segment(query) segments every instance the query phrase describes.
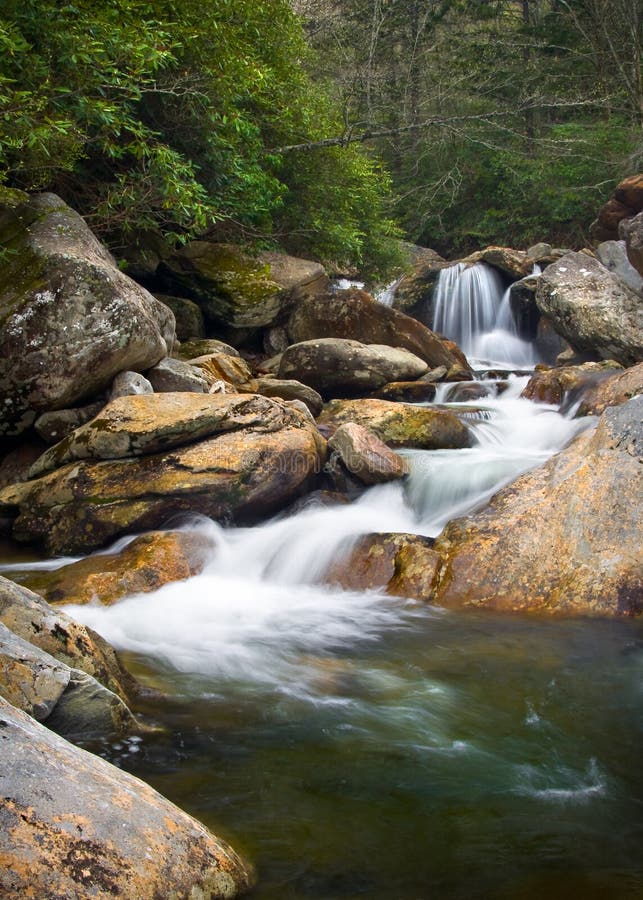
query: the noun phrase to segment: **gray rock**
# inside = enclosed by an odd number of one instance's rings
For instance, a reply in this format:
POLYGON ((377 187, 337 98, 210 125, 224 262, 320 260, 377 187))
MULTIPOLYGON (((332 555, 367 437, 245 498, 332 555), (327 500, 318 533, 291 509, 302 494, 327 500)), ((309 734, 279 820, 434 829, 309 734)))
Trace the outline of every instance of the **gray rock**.
POLYGON ((113 382, 110 393, 110 401, 120 397, 131 396, 143 394, 150 394, 154 392, 154 388, 148 379, 138 372, 125 371, 118 374, 113 382))
POLYGON ((622 284, 597 260, 583 253, 571 252, 545 270, 540 279, 536 297, 538 309, 551 320, 555 329, 580 353, 589 355, 596 359, 613 359, 627 366, 643 360, 643 302, 640 296, 622 284))
POLYGON ((34 423, 35 430, 43 440, 50 444, 54 444, 70 434, 73 430, 91 420, 104 406, 104 402, 96 402, 83 407, 59 410, 43 413, 34 423))
POLYGON ((207 393, 209 387, 208 382, 199 369, 181 360, 165 357, 156 366, 147 371, 147 377, 154 391, 158 393, 173 392, 184 392, 207 393))
POLYGON ((205 338, 205 326, 203 314, 199 306, 193 301, 186 298, 159 294, 155 294, 156 299, 170 309, 174 315, 176 323, 176 337, 180 342, 205 338))
POLYGON ((247 890, 253 882, 252 872, 229 846, 141 781, 68 742, 0 698, 0 886, 0 895, 9 898, 63 898, 116 897, 146 900, 163 897, 228 900, 247 890))
POLYGON ((638 273, 643 276, 643 212, 637 215, 627 219, 622 220, 619 225, 619 237, 625 241, 628 260, 638 273))
POLYGON ((643 290, 643 278, 630 262, 628 258, 625 239, 617 241, 605 241, 596 248, 596 255, 600 262, 622 282, 631 289, 639 293, 643 290))
POLYGON ((175 334, 173 314, 117 268, 111 256, 92 234, 81 218, 54 194, 41 194, 14 208, 0 207, 0 243, 11 251, 0 273, 0 394, 5 399, 0 413, 0 434, 19 434, 33 423, 40 412, 69 407, 107 388, 116 374, 124 370, 148 368, 166 354, 175 334))
POLYGON ((65 736, 85 739, 118 733, 126 733, 137 729, 137 723, 130 711, 121 699, 85 672, 71 668, 18 636, 0 622, 0 694, 12 704, 65 736))
POLYGON ((174 357, 185 361, 189 361, 203 356, 222 353, 227 355, 240 357, 239 351, 230 345, 222 341, 212 338, 208 339, 193 340, 182 343, 180 347, 175 350, 173 354, 174 357))
POLYGON ((371 392, 389 382, 412 380, 421 376, 428 370, 427 364, 418 357, 406 350, 375 344, 366 345, 354 340, 328 338, 306 341, 292 345, 282 355, 278 375, 282 379, 295 379, 317 390, 323 395, 347 393, 371 392))
POLYGON ((314 417, 320 414, 323 407, 323 400, 319 393, 312 388, 296 380, 287 380, 264 376, 258 379, 258 393, 264 396, 279 398, 286 400, 297 400, 303 402, 314 417))

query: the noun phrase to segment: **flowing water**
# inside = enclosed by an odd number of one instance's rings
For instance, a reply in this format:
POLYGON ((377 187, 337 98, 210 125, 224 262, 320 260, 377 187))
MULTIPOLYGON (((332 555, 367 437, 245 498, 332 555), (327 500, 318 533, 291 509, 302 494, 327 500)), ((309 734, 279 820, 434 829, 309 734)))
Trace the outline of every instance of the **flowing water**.
MULTIPOLYGON (((258 866, 259 884, 252 896, 266 900, 431 900, 441 898, 498 898, 502 900, 643 898, 643 775, 641 771, 643 668, 642 623, 542 618, 442 611, 376 591, 354 592, 323 586, 323 575, 330 561, 348 552, 359 535, 379 530, 437 535, 447 520, 479 507, 499 487, 550 456, 590 424, 519 398, 526 379, 514 376, 503 382, 479 380, 480 400, 450 404, 467 418, 478 444, 462 451, 407 451, 412 471, 407 481, 370 488, 356 503, 329 507, 314 503, 256 528, 224 528, 199 518, 184 527, 207 532, 216 548, 202 575, 108 607, 71 607, 67 610, 120 648, 138 676, 167 694, 143 711, 161 732, 92 748, 145 779, 226 838, 258 866)), ((454 386, 444 385, 435 402, 444 403, 454 386)))

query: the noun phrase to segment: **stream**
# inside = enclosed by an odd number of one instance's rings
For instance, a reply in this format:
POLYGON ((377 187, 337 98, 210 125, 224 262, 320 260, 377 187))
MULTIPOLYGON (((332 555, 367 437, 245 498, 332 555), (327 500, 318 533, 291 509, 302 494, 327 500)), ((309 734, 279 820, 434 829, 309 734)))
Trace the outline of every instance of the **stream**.
POLYGON ((168 694, 143 711, 160 731, 90 748, 148 782, 206 824, 256 864, 259 882, 251 897, 263 900, 425 900, 459 898, 616 900, 643 897, 643 703, 643 623, 446 611, 380 593, 344 591, 322 585, 325 569, 363 534, 383 530, 436 536, 450 519, 473 511, 518 474, 541 463, 593 423, 520 398, 527 376, 485 376, 491 368, 523 369, 537 362, 503 317, 501 285, 496 285, 491 316, 471 326, 470 347, 482 396, 472 402, 448 402, 454 385, 440 385, 435 401, 465 414, 478 442, 472 449, 452 451, 404 451, 412 470, 407 480, 370 488, 353 504, 328 506, 313 500, 295 513, 252 528, 224 528, 199 516, 182 527, 207 532, 216 550, 201 575, 107 607, 67 606, 67 611, 114 643, 138 678, 168 694))

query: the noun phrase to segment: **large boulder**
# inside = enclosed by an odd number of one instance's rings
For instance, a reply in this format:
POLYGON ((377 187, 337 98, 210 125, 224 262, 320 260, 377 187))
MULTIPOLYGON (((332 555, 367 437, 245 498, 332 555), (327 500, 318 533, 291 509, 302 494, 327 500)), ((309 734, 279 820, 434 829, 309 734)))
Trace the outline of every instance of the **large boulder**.
POLYGON ((643 360, 643 302, 641 296, 622 284, 597 260, 584 253, 570 252, 546 269, 540 278, 536 298, 539 310, 550 319, 558 332, 578 351, 596 359, 614 359, 626 366, 643 360))
POLYGON ((155 294, 157 300, 170 308, 175 318, 177 339, 182 342, 186 341, 204 339, 206 332, 203 314, 199 306, 193 301, 186 298, 159 294, 155 294))
POLYGON ((263 376, 258 378, 257 392, 264 396, 279 398, 286 401, 291 400, 297 400, 303 402, 314 416, 318 416, 323 407, 323 400, 319 393, 312 388, 299 381, 290 379, 280 379, 270 376, 263 376))
MULTIPOLYGON (((599 261, 622 282, 637 293, 642 294, 643 290, 643 278, 630 261, 627 254, 628 248, 625 240, 605 241, 596 248, 596 255, 599 261)), ((630 230, 626 227, 633 221, 629 219, 625 223, 626 234, 630 234, 630 230)), ((643 215, 641 219, 643 225, 643 215)))
POLYGON ((412 380, 424 374, 429 368, 424 361, 407 350, 376 344, 364 344, 354 340, 330 338, 309 340, 291 345, 281 356, 278 373, 280 379, 292 379, 300 381, 314 389, 324 396, 358 395, 370 392, 391 381, 412 380))
POLYGON ((389 446, 428 449, 457 449, 470 446, 472 442, 471 436, 465 425, 452 412, 398 402, 373 399, 356 400, 334 400, 327 405, 318 419, 318 424, 333 432, 342 425, 351 422, 362 425, 371 431, 389 446))
POLYGON ((608 407, 620 405, 633 397, 643 394, 643 362, 636 366, 614 373, 594 384, 590 384, 582 393, 582 399, 578 411, 578 416, 591 415, 601 415, 608 407))
POLYGON ((108 387, 116 374, 127 369, 141 370, 150 367, 167 354, 174 337, 174 318, 170 310, 119 270, 110 254, 96 239, 79 216, 53 194, 36 195, 15 208, 0 207, 0 242, 9 252, 0 272, 0 394, 4 398, 0 412, 0 434, 21 434, 43 411, 65 408, 108 387))
MULTIPOLYGON (((297 307, 288 321, 287 328, 291 340, 296 343, 328 338, 356 340, 364 344, 386 345, 390 347, 404 349, 425 361, 429 367, 444 366, 450 368, 455 365, 468 369, 466 358, 455 344, 437 335, 416 319, 377 302, 366 292, 359 290, 348 290, 305 299, 297 307)), ((387 380, 404 380, 391 378, 387 380)))
POLYGON ((0 622, 0 696, 39 721, 46 721, 48 727, 68 737, 87 739, 130 732, 137 729, 137 722, 123 700, 99 683, 95 678, 80 670, 71 668, 18 636, 0 622))
POLYGON ((643 212, 635 216, 622 221, 619 226, 619 236, 625 241, 627 258, 632 267, 643 277, 643 212))
POLYGON ((643 174, 637 174, 628 177, 619 183, 612 196, 603 206, 599 212, 597 219, 591 226, 591 234, 600 241, 616 240, 619 236, 619 230, 623 221, 636 215, 643 210, 643 174))
POLYGON ((15 634, 74 669, 79 669, 96 679, 126 702, 138 695, 142 689, 131 675, 122 666, 114 649, 99 635, 71 618, 61 610, 55 610, 39 596, 26 588, 0 576, 0 621, 15 634))
POLYGON ((640 512, 643 495, 643 397, 637 397, 622 405, 607 409, 594 432, 585 433, 541 467, 526 474, 499 492, 482 512, 451 522, 436 541, 435 549, 445 559, 434 601, 440 605, 598 615, 634 615, 643 612, 643 570, 641 566, 642 530, 640 512))
POLYGON ((323 267, 318 263, 274 253, 265 253, 253 258, 235 245, 192 240, 161 264, 160 270, 171 289, 179 288, 198 303, 209 321, 239 329, 268 326, 282 319, 303 296, 326 289, 328 281, 323 267))
POLYGON ((529 275, 533 271, 534 260, 525 251, 521 251, 511 248, 495 246, 489 246, 472 254, 461 261, 468 265, 472 265, 482 261, 499 270, 513 279, 521 279, 529 275))
POLYGON ((433 293, 441 271, 454 265, 453 261, 446 260, 434 252, 430 251, 421 255, 414 261, 413 270, 401 278, 396 286, 393 299, 393 308, 410 314, 423 322, 429 322, 433 320, 433 308, 432 303, 433 293))
POLYGON ((253 395, 163 394, 128 398, 131 402, 179 397, 187 404, 179 426, 168 413, 163 421, 161 404, 139 418, 123 416, 122 428, 95 430, 85 443, 67 443, 66 455, 50 462, 63 465, 35 479, 0 490, 0 514, 14 515, 12 536, 19 541, 42 542, 50 553, 91 551, 122 534, 159 528, 174 518, 199 512, 220 521, 256 521, 288 504, 307 488, 325 462, 325 443, 311 420, 299 411, 271 399, 253 395), (197 416, 190 404, 211 402, 197 416), (62 464, 62 458, 74 458, 73 462, 62 464), (199 440, 186 446, 186 440, 199 440))
POLYGON ((120 897, 129 900, 155 900, 159 898, 229 900, 251 887, 253 873, 229 846, 140 780, 66 741, 0 698, 0 894, 7 898, 97 898, 120 897))
POLYGON ((33 572, 21 577, 21 583, 40 595, 50 604, 77 604, 100 603, 108 606, 128 595, 151 592, 170 582, 186 579, 199 573, 214 550, 214 542, 200 531, 176 531, 172 532, 152 532, 139 536, 124 548, 108 553, 95 554, 73 563, 50 570, 33 572))
POLYGON ((579 392, 599 383, 613 376, 615 372, 622 372, 622 367, 612 361, 607 361, 602 363, 590 362, 574 366, 563 366, 555 368, 537 370, 532 376, 522 392, 521 396, 536 402, 559 405, 572 394, 578 396, 579 392))

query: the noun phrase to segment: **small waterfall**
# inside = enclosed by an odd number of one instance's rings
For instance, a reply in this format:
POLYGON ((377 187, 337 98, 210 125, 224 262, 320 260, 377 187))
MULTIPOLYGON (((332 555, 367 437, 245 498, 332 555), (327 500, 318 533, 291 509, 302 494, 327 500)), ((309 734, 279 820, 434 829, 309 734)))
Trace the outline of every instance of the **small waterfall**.
POLYGON ((462 262, 441 271, 435 291, 433 325, 434 330, 455 341, 474 364, 524 369, 533 367, 536 361, 531 344, 518 336, 510 304, 510 289, 505 290, 501 276, 495 269, 481 262, 467 268, 462 262))

